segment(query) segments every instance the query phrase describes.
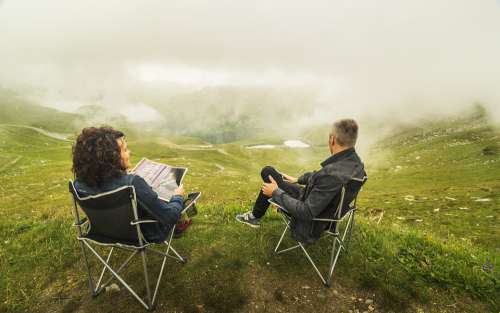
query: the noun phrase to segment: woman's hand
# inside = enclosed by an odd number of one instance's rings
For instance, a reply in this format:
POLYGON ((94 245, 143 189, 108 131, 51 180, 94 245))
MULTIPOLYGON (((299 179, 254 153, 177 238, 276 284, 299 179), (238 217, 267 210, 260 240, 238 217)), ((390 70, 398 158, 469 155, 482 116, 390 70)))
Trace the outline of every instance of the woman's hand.
POLYGON ((182 183, 181 185, 174 190, 174 195, 177 195, 184 196, 185 193, 184 188, 182 183))

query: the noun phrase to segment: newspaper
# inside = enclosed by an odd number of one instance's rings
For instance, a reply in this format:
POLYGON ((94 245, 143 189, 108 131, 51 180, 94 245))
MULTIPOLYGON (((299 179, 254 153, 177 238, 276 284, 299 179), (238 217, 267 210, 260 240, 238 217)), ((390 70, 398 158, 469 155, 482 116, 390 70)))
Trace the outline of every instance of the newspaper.
POLYGON ((141 177, 147 182, 158 195, 161 200, 169 201, 173 195, 176 188, 181 184, 188 169, 183 167, 173 167, 166 164, 155 162, 143 157, 143 159, 133 168, 132 173, 141 177))

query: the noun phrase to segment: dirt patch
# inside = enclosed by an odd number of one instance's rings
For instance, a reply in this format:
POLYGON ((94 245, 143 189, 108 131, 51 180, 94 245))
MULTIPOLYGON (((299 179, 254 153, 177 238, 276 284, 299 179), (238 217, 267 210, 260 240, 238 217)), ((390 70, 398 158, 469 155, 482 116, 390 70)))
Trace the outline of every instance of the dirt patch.
POLYGON ((482 150, 483 155, 490 156, 495 156, 500 154, 500 146, 492 145, 491 145, 484 147, 482 150))
POLYGON ((325 287, 311 275, 311 282, 299 282, 294 275, 286 277, 274 272, 270 269, 257 266, 248 270, 244 277, 244 284, 248 297, 248 303, 243 307, 242 312, 258 313, 263 312, 363 312, 379 312, 376 305, 373 294, 354 292, 336 282, 330 289, 325 287))

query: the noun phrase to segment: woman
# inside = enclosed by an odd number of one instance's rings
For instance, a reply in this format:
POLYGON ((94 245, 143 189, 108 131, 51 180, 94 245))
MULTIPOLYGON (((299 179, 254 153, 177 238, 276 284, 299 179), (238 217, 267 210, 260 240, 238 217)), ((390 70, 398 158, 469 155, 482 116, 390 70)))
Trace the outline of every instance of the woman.
POLYGON ((89 196, 113 190, 126 185, 134 186, 138 203, 138 213, 141 218, 157 220, 161 223, 148 223, 141 225, 141 229, 146 239, 150 242, 160 242, 165 240, 172 226, 179 221, 184 205, 184 190, 182 185, 175 190, 174 195, 168 203, 159 199, 157 194, 146 182, 142 177, 126 173, 131 168, 130 155, 123 133, 110 127, 90 127, 82 130, 73 147, 73 165, 72 170, 75 175, 75 187, 80 196, 89 196))

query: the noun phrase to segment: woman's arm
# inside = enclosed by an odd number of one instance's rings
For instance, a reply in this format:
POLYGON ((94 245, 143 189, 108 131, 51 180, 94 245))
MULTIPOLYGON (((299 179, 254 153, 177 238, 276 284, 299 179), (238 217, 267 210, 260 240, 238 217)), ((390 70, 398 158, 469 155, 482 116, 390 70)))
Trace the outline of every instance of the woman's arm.
POLYGON ((166 202, 158 198, 157 194, 143 178, 139 176, 135 176, 132 183, 135 188, 138 202, 141 206, 164 225, 172 225, 176 224, 180 217, 184 206, 184 201, 183 197, 179 195, 175 195, 171 198, 170 202, 166 202))

